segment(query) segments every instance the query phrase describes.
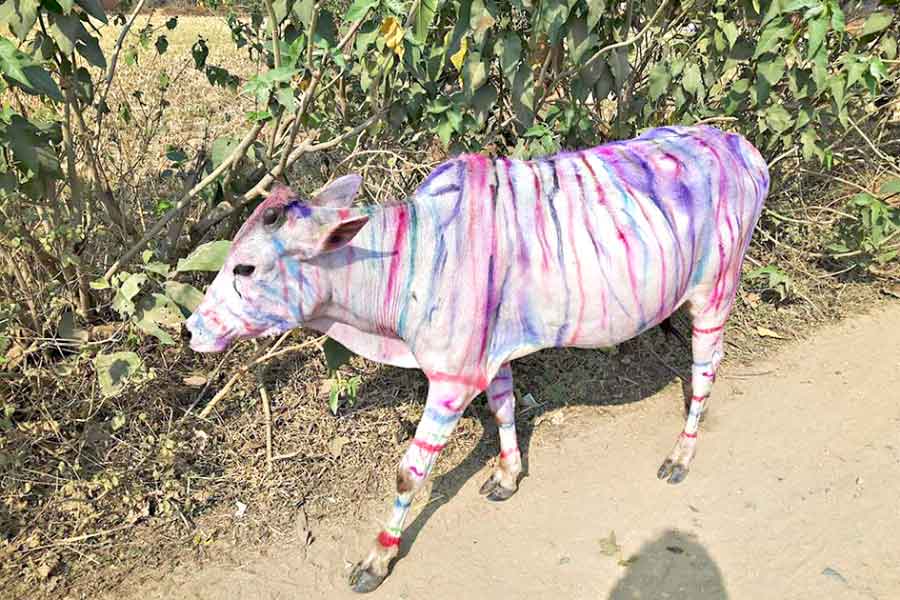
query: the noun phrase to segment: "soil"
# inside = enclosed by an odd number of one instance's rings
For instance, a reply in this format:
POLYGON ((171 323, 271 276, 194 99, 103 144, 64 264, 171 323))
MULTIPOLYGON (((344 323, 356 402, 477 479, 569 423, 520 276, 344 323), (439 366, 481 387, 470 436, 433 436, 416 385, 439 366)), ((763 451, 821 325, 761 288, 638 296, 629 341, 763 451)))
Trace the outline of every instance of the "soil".
MULTIPOLYGON (((749 366, 725 365, 718 379, 690 475, 677 487, 656 480, 655 473, 682 426, 682 387, 675 381, 642 401, 614 406, 564 406, 535 421, 535 434, 522 442, 527 474, 515 496, 505 503, 489 504, 476 492, 492 465, 450 470, 414 503, 411 522, 391 575, 370 598, 476 598, 497 596, 522 598, 701 599, 744 598, 900 598, 900 390, 900 305, 894 304, 822 329, 806 341, 787 344, 776 354, 749 366)), ((208 599, 359 598, 347 589, 346 577, 353 562, 363 556, 389 503, 389 497, 362 505, 363 517, 350 524, 322 526, 300 519, 296 525, 298 543, 268 547, 262 555, 238 555, 162 572, 130 597, 208 599)), ((117 600, 129 597, 118 589, 117 600)))

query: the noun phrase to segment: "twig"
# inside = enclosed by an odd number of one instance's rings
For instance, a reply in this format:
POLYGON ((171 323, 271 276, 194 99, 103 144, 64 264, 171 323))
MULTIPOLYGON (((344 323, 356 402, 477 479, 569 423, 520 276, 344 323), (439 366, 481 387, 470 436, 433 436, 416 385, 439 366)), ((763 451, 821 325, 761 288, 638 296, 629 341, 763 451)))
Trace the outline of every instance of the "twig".
POLYGON ((132 527, 136 522, 134 523, 129 523, 111 528, 77 536, 65 538, 51 542, 50 546, 55 546, 75 543, 106 535, 132 527))
POLYGON ((256 366, 255 371, 260 394, 264 418, 266 441, 266 452, 267 472, 271 472, 273 467, 272 446, 272 419, 270 401, 268 393, 265 386, 262 367, 256 366))
MULTIPOLYGON (((116 69, 118 58, 122 48, 125 38, 132 27, 144 5, 147 0, 139 0, 132 11, 126 23, 121 30, 115 45, 105 76, 105 87, 97 104, 100 108, 105 104, 116 69)), ((104 115, 104 111, 98 111, 96 135, 97 150, 99 151, 99 146, 101 139, 102 124, 104 115)))
MULTIPOLYGON (((863 132, 852 118, 848 116, 848 120, 853 128, 863 139, 876 155, 893 167, 895 166, 894 159, 883 152, 877 147, 867 135, 863 132)), ((896 175, 900 175, 898 172, 891 169, 892 174, 896 175)))
MULTIPOLYGON (((231 389, 238 380, 251 369, 266 362, 271 359, 288 352, 294 351, 321 344, 325 339, 326 335, 276 351, 274 351, 274 348, 264 355, 262 350, 247 364, 242 365, 232 376, 222 389, 215 395, 199 414, 199 418, 206 418, 212 411, 216 405, 231 389)), ((275 346, 288 336, 286 332, 279 340, 275 346)))
POLYGON ((700 125, 719 122, 734 122, 738 120, 737 117, 729 116, 719 116, 715 117, 711 117, 697 121, 694 125, 700 125))

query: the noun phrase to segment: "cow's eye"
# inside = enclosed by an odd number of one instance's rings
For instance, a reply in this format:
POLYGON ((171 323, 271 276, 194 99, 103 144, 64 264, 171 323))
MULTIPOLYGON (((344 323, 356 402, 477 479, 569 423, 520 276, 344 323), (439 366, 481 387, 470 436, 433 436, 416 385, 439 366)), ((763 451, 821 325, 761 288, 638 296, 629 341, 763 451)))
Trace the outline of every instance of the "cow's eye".
POLYGON ((262 221, 265 226, 270 228, 276 226, 280 222, 283 211, 279 208, 270 207, 265 210, 263 214, 262 221))

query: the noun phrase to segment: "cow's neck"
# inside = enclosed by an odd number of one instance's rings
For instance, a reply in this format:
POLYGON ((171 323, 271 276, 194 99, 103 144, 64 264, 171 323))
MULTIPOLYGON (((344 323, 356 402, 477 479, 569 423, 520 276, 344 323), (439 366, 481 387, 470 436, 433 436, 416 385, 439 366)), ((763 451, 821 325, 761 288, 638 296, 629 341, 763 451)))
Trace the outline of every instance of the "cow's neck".
POLYGON ((422 221, 421 211, 417 211, 408 203, 399 203, 370 209, 355 209, 361 214, 370 214, 370 220, 348 247, 330 256, 322 275, 328 278, 331 298, 321 307, 321 318, 347 324, 360 330, 399 338, 400 318, 398 297, 405 292, 409 276, 410 254, 430 225, 422 221))

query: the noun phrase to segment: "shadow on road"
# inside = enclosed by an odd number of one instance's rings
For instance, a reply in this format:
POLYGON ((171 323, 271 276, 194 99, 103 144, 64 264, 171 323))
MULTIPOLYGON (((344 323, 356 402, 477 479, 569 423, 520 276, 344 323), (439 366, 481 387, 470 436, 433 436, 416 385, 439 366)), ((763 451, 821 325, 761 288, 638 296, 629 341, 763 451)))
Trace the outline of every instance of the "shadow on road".
POLYGON ((722 575, 715 562, 694 535, 676 530, 667 530, 655 540, 647 543, 631 557, 629 566, 610 594, 608 600, 644 600, 660 598, 671 600, 726 600, 728 596, 722 575))

